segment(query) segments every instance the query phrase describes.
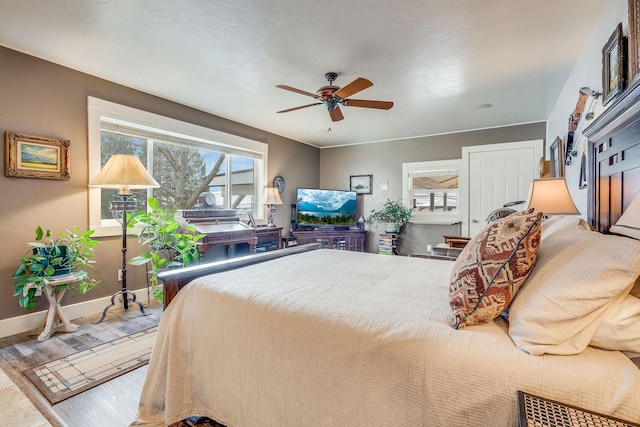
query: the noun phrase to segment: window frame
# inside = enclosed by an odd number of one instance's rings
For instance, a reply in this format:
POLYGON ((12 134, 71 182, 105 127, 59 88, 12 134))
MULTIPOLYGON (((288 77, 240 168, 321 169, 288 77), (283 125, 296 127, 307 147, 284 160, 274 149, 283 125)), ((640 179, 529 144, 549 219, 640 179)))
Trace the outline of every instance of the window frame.
MULTIPOLYGON (((248 156, 255 158, 254 167, 254 197, 256 208, 253 215, 260 220, 264 216, 263 210, 258 208, 263 204, 263 194, 261 190, 267 181, 268 159, 268 144, 160 115, 89 96, 87 100, 88 116, 88 161, 89 181, 98 174, 101 168, 101 130, 103 121, 116 125, 121 124, 126 127, 138 129, 143 132, 159 133, 175 137, 181 140, 189 140, 194 141, 194 146, 206 146, 223 153, 248 156)), ((88 187, 88 204, 89 226, 97 232, 93 235, 97 237, 108 236, 122 235, 122 227, 115 219, 103 220, 101 216, 101 188, 88 187)))
POLYGON ((440 172, 448 174, 456 170, 459 177, 458 194, 458 205, 456 213, 440 213, 425 211, 420 212, 415 209, 410 220, 412 223, 425 224, 454 224, 462 222, 462 210, 460 205, 462 197, 460 184, 462 177, 462 159, 452 159, 448 160, 428 161, 402 163, 402 189, 403 204, 406 206, 413 206, 412 193, 412 178, 423 173, 426 175, 432 175, 440 172))

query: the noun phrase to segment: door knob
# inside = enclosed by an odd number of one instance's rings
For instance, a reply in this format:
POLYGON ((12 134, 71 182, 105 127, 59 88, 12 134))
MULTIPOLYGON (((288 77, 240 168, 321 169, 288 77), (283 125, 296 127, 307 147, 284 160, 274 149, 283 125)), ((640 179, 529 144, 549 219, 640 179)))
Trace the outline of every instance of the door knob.
POLYGON ((473 219, 472 222, 473 223, 477 223, 480 222, 476 219, 473 219))

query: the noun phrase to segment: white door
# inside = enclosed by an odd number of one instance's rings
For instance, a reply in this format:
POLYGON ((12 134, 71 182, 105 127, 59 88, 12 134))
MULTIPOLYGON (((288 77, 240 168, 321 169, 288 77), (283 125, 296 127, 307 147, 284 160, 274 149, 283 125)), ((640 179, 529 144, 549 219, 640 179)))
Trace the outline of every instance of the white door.
MULTIPOLYGON (((474 236, 487 222, 487 218, 491 212, 507 203, 515 201, 526 200, 531 182, 540 176, 539 168, 540 160, 543 155, 543 140, 519 142, 468 147, 463 147, 463 171, 467 175, 464 180, 468 191, 460 193, 465 195, 468 209, 463 209, 463 219, 462 230, 467 232, 469 237, 474 236), (468 217, 464 218, 464 211, 468 211, 468 217)), ((522 209, 525 205, 518 205, 514 209, 522 209)))

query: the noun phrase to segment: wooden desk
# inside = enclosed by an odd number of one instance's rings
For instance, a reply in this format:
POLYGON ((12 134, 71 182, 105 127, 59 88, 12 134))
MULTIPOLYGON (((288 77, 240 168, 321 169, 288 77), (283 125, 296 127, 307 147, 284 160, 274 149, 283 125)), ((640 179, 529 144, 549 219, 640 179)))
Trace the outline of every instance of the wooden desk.
POLYGON ((255 251, 256 253, 280 249, 282 248, 282 244, 281 240, 282 234, 282 227, 257 227, 255 231, 257 239, 255 251))
POLYGON ((230 258, 234 256, 234 245, 238 243, 246 243, 249 247, 249 253, 255 253, 255 248, 257 240, 255 229, 236 222, 237 223, 203 224, 194 224, 199 232, 207 235, 198 243, 198 249, 204 260, 204 255, 207 250, 214 247, 222 246, 226 246, 226 257, 230 258))

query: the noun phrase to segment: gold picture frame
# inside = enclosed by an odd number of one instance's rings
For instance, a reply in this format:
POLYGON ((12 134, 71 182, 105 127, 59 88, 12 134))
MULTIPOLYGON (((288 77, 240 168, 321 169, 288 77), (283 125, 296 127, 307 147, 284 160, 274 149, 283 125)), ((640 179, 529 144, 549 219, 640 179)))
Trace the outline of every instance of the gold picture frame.
POLYGON ((564 161, 565 157, 563 141, 560 137, 556 137, 556 138, 550 147, 550 173, 551 177, 564 177, 564 161))
POLYGON ((7 131, 5 141, 5 177, 18 177, 63 180, 70 180, 68 150, 70 144, 69 140, 50 138, 7 131))
POLYGON ((603 97, 603 106, 607 104, 617 96, 625 88, 625 64, 626 56, 624 47, 621 22, 616 28, 605 45, 602 50, 602 58, 603 68, 602 72, 603 84, 603 89, 602 93, 603 97))

